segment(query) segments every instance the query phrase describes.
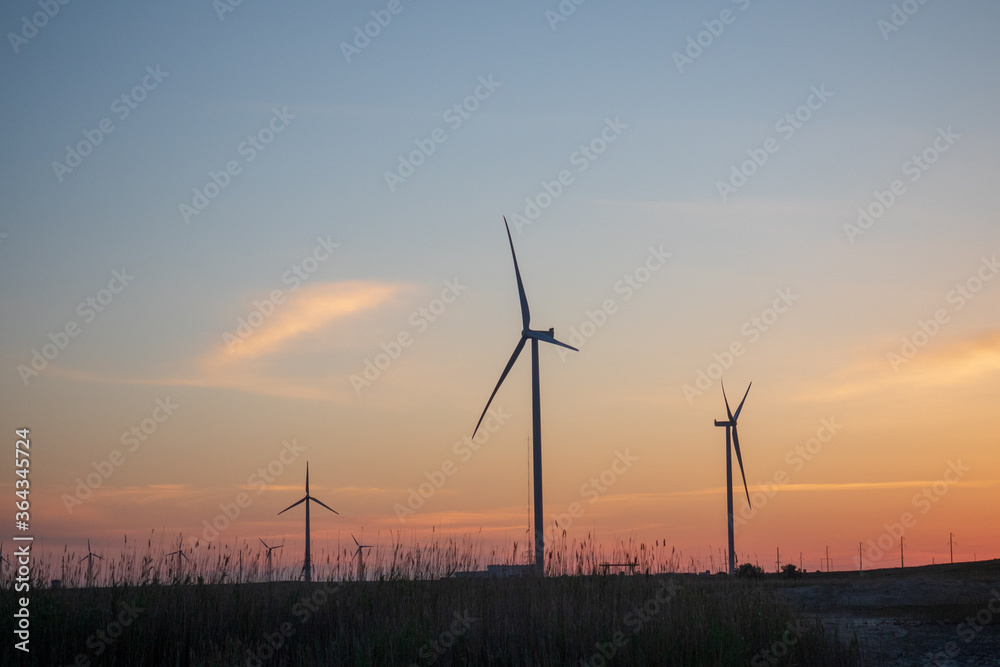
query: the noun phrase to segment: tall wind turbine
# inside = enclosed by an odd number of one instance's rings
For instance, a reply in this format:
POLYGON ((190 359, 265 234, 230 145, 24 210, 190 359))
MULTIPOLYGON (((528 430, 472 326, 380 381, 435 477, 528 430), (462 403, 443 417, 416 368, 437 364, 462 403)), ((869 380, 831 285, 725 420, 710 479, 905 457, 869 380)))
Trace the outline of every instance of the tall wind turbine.
POLYGON ((358 560, 357 569, 357 581, 363 581, 365 572, 362 549, 367 548, 372 548, 372 545, 361 545, 352 534, 352 538, 357 546, 355 556, 358 560))
POLYGON ((472 437, 474 438, 494 397, 514 364, 527 341, 531 339, 532 369, 533 461, 534 512, 535 534, 535 567, 538 576, 544 576, 544 558, 542 482, 541 440, 538 341, 546 342, 576 351, 578 349, 554 339, 554 328, 543 331, 530 329, 530 317, 529 308, 519 270, 508 224, 504 216, 505 225, 512 255, 519 296, 523 327, 520 339, 483 411, 472 437))
POLYGON ((267 550, 266 557, 267 574, 269 582, 272 578, 272 550, 283 548, 284 544, 278 545, 273 547, 268 545, 260 537, 259 539, 267 550))
POLYGON ((305 496, 277 514, 279 515, 300 504, 305 503, 305 550, 304 573, 306 582, 311 582, 311 561, 310 538, 310 512, 309 501, 315 502, 334 513, 339 515, 340 514, 319 500, 309 495, 309 482, 308 461, 307 463, 305 489, 305 496))
POLYGON ((173 555, 177 555, 177 579, 180 580, 183 567, 183 562, 182 558, 188 560, 190 563, 190 558, 185 554, 182 545, 183 538, 181 534, 179 541, 179 547, 177 551, 165 555, 168 557, 173 555))
POLYGON ((88 538, 88 555, 84 557, 80 560, 81 564, 84 560, 88 560, 87 576, 86 580, 88 588, 92 586, 93 578, 92 566, 94 557, 103 560, 103 557, 93 553, 91 549, 90 541, 88 538))
POLYGON ((735 413, 731 411, 725 394, 724 383, 722 389, 728 417, 727 421, 714 420, 715 427, 726 427, 726 461, 727 483, 728 533, 728 547, 729 573, 734 574, 736 569, 735 564, 734 529, 733 494, 732 469, 732 446, 734 445, 742 476, 748 502, 750 506, 750 501, 742 459, 737 430, 737 421, 750 388, 751 382, 735 413))

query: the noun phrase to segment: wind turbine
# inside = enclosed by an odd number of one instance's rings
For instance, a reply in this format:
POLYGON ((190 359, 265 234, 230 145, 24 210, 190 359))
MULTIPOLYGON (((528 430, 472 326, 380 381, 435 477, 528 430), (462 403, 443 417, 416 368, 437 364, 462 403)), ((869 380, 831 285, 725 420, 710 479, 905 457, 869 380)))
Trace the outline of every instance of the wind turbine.
POLYGON ((352 534, 352 538, 357 546, 355 556, 358 560, 357 571, 357 581, 364 581, 364 574, 365 570, 364 566, 362 550, 364 548, 372 548, 372 545, 361 545, 352 534))
POLYGON ((742 459, 737 430, 737 421, 750 388, 752 381, 734 415, 730 409, 723 385, 722 389, 727 410, 728 420, 724 421, 714 420, 715 427, 726 427, 726 461, 727 483, 728 531, 728 546, 729 574, 735 574, 734 524, 732 468, 732 446, 734 445, 742 476, 749 506, 750 501, 742 459))
POLYGON ((268 580, 272 580, 272 550, 283 548, 284 544, 275 546, 270 546, 265 543, 262 538, 258 538, 267 550, 266 557, 266 561, 268 576, 268 580))
POLYGON ((89 537, 88 539, 88 555, 79 560, 81 564, 84 560, 88 560, 87 577, 87 586, 91 588, 93 579, 92 566, 94 557, 102 560, 104 558, 92 552, 89 537))
POLYGON ((309 495, 309 482, 308 461, 307 463, 305 489, 305 496, 277 514, 279 515, 300 504, 305 503, 305 550, 304 573, 306 582, 311 582, 311 565, 310 542, 310 514, 309 501, 315 502, 334 513, 339 515, 340 514, 319 500, 309 495))
POLYGON ((168 557, 173 555, 177 555, 177 577, 180 581, 183 566, 183 562, 182 558, 190 561, 189 557, 184 552, 182 545, 183 537, 181 534, 179 541, 179 547, 177 551, 165 555, 168 557))
POLYGON ((512 255, 519 296, 523 328, 520 339, 483 411, 472 437, 474 438, 493 399, 527 341, 531 339, 532 370, 533 460, 534 512, 535 534, 535 565, 537 575, 544 576, 544 557, 541 442, 538 341, 546 342, 576 351, 578 349, 554 339, 554 328, 543 331, 530 329, 530 317, 529 308, 519 270, 508 224, 504 216, 505 225, 512 255))

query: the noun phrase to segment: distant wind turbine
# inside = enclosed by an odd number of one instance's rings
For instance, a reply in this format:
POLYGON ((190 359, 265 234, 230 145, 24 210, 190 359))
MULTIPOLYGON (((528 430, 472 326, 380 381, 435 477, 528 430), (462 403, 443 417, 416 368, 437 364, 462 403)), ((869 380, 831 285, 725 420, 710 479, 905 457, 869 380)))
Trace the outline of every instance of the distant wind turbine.
POLYGON ((267 550, 266 556, 267 576, 269 581, 272 580, 272 550, 283 548, 284 544, 278 545, 273 547, 268 545, 260 537, 259 539, 267 550))
POLYGON ((315 502, 334 513, 339 515, 340 514, 319 500, 309 495, 309 480, 308 461, 307 463, 305 489, 305 496, 277 514, 279 515, 300 504, 305 503, 305 550, 304 573, 306 582, 311 582, 310 524, 310 512, 309 501, 315 502))
POLYGON ((92 587, 93 577, 93 558, 97 558, 103 561, 103 557, 93 553, 91 549, 90 541, 88 538, 88 555, 79 560, 81 564, 86 559, 88 562, 86 582, 88 587, 92 587))
POLYGON ((183 559, 190 561, 187 555, 185 554, 182 545, 183 537, 181 534, 179 541, 179 547, 177 551, 165 555, 168 557, 173 555, 177 555, 177 579, 180 580, 183 568, 183 559))
POLYGON ((751 382, 735 413, 731 411, 725 394, 724 383, 722 389, 728 417, 727 421, 714 420, 715 427, 726 427, 726 461, 727 483, 728 531, 728 550, 729 573, 734 574, 736 569, 735 564, 734 529, 733 494, 732 467, 732 448, 734 444, 749 505, 750 501, 742 459, 737 430, 737 421, 750 388, 751 382))
POLYGON ((545 331, 531 330, 529 308, 519 270, 508 224, 504 216, 505 225, 512 255, 519 297, 523 328, 520 339, 485 407, 472 436, 474 438, 494 397, 514 364, 527 341, 531 339, 532 369, 533 461, 534 512, 535 534, 535 567, 538 576, 544 576, 544 548, 543 527, 542 476, 539 372, 538 341, 546 342, 576 351, 576 348, 554 339, 554 328, 545 331))
POLYGON ((355 556, 358 560, 357 569, 357 581, 363 581, 365 570, 362 549, 367 548, 372 548, 372 545, 361 545, 352 534, 352 538, 357 546, 355 556))

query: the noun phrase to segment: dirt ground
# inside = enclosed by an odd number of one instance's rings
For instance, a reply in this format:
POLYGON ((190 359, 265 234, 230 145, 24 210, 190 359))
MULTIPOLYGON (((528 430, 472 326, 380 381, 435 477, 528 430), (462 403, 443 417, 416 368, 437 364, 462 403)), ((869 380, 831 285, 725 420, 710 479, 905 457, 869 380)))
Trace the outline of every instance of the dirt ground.
POLYGON ((796 609, 808 617, 820 620, 829 631, 836 629, 841 638, 857 637, 867 664, 873 665, 950 667, 967 665, 1000 666, 1000 560, 984 562, 899 569, 876 570, 864 573, 812 573, 787 582, 778 592, 796 609))

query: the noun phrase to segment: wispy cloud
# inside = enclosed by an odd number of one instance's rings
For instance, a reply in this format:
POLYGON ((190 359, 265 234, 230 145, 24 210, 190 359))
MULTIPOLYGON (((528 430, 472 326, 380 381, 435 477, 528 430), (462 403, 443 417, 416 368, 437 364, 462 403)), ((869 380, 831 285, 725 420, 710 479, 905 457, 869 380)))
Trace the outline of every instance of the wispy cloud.
POLYGON ((390 306, 394 298, 413 288, 408 284, 371 281, 346 281, 334 283, 314 283, 286 294, 287 301, 276 305, 272 314, 244 337, 228 345, 221 337, 202 355, 181 363, 176 371, 170 375, 117 377, 55 366, 48 371, 51 375, 76 381, 134 385, 218 387, 266 395, 315 400, 339 400, 350 396, 348 381, 330 377, 308 378, 282 367, 264 362, 293 351, 304 335, 329 330, 333 341, 338 326, 344 326, 359 315, 390 306))
POLYGON ((934 340, 893 371, 887 360, 887 354, 897 350, 879 351, 867 350, 861 360, 837 372, 822 382, 822 390, 797 392, 791 399, 801 401, 832 401, 847 400, 876 393, 973 383, 982 379, 985 375, 1000 371, 1000 330, 981 335, 952 341, 934 340))

